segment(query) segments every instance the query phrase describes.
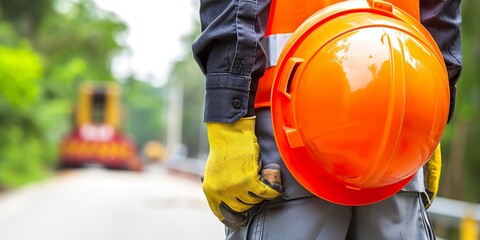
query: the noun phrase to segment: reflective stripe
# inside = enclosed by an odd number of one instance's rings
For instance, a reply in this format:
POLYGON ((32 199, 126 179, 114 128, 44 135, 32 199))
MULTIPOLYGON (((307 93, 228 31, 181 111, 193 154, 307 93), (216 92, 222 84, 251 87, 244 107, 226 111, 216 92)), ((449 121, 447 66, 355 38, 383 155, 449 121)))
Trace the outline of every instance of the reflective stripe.
POLYGON ((281 52, 287 41, 292 34, 290 33, 286 33, 288 34, 276 34, 270 35, 262 39, 261 43, 266 53, 268 61, 267 62, 267 67, 277 66, 276 65, 281 52))

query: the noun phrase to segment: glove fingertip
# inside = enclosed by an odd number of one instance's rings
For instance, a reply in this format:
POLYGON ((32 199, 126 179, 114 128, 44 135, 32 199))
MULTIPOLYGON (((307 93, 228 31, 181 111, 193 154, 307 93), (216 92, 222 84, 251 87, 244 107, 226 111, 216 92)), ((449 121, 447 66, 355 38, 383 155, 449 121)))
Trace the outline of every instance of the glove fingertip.
POLYGON ((246 214, 242 213, 236 212, 229 207, 228 205, 223 202, 222 202, 219 207, 220 212, 221 212, 224 217, 222 221, 225 225, 235 231, 238 231, 240 227, 245 226, 246 226, 248 220, 247 219, 246 214))
POLYGON ((278 194, 282 194, 284 191, 284 186, 280 184, 272 183, 271 182, 267 180, 262 177, 261 176, 260 181, 267 186, 266 191, 268 192, 272 192, 269 190, 273 190, 278 194))

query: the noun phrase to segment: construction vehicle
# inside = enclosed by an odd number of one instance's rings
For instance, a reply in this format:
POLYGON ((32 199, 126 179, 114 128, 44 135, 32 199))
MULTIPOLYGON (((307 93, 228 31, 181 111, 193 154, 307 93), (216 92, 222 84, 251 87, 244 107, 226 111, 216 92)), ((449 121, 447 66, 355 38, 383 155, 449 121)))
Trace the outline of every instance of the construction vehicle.
POLYGON ((110 83, 87 83, 80 87, 78 100, 73 112, 73 125, 69 134, 63 138, 60 144, 60 156, 59 164, 60 168, 82 167, 93 164, 102 166, 106 168, 139 171, 142 169, 142 164, 138 156, 135 144, 121 129, 121 116, 122 109, 120 101, 121 92, 118 84, 110 83))

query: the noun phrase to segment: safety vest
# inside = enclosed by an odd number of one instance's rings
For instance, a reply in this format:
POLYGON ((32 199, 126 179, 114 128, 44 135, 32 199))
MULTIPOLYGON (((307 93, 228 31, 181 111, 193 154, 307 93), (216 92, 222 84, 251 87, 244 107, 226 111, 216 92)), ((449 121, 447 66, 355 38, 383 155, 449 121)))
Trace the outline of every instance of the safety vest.
MULTIPOLYGON (((267 107, 271 107, 270 100, 271 90, 273 82, 277 60, 285 44, 293 32, 309 17, 316 12, 332 4, 349 0, 281 0, 280 1, 272 0, 271 3, 269 17, 265 34, 262 44, 267 54, 267 68, 264 75, 259 81, 255 104, 255 108, 267 107)), ((418 20, 420 19, 419 0, 385 0, 385 2, 389 2, 413 16, 418 20)), ((358 0, 350 0, 351 1, 360 1, 358 0)))

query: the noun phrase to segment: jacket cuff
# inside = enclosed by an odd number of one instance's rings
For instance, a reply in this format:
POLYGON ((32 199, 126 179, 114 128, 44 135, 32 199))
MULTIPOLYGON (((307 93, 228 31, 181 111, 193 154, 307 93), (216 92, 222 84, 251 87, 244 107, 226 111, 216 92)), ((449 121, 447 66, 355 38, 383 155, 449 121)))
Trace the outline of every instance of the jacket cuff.
POLYGON ((205 85, 206 93, 205 98, 204 121, 207 122, 215 122, 232 123, 247 115, 249 106, 249 98, 251 78, 249 76, 230 74, 222 74, 210 74, 206 75, 206 81, 205 85))

